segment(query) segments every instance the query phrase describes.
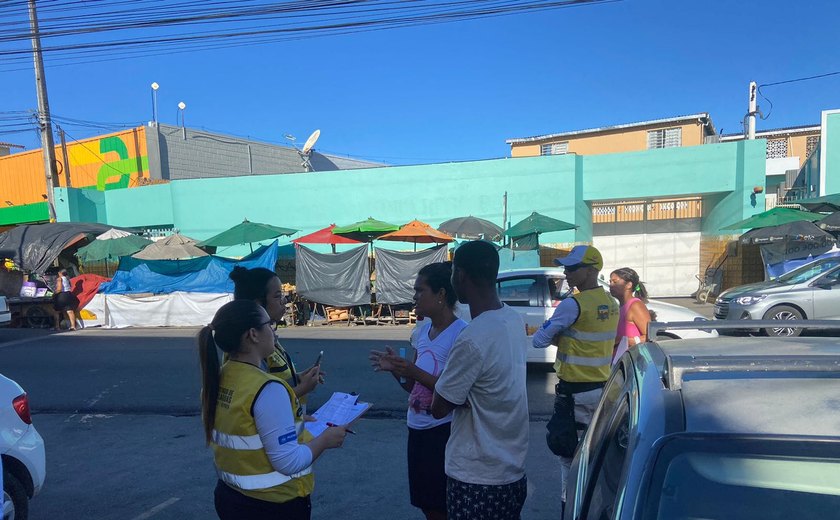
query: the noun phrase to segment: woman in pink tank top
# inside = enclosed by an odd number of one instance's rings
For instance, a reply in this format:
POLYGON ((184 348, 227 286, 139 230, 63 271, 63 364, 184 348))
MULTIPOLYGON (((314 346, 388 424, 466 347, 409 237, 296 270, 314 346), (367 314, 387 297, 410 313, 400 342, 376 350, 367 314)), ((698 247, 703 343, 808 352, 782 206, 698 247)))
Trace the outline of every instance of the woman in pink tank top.
POLYGON ((621 344, 626 338, 626 349, 648 340, 646 334, 648 325, 651 320, 651 314, 645 304, 647 300, 647 291, 635 270, 625 267, 613 271, 610 275, 610 294, 618 299, 621 306, 615 343, 616 357, 622 355, 618 351, 621 344))

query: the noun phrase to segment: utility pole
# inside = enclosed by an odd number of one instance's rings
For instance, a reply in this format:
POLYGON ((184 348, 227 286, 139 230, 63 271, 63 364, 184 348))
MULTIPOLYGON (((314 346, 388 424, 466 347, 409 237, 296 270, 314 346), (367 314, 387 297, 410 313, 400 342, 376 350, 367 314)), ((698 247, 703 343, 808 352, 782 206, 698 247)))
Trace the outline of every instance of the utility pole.
POLYGON ((53 189, 57 186, 57 180, 54 142, 52 132, 49 105, 43 63, 39 29, 37 17, 35 0, 28 0, 31 34, 35 72, 39 124, 41 133, 42 149, 44 158, 47 198, 49 209, 49 218, 52 223, 56 220, 53 189))
MULTIPOLYGON (((503 196, 503 223, 502 227, 503 231, 507 231, 507 209, 508 195, 506 190, 503 196)), ((506 235, 503 234, 502 238, 502 242, 503 246, 505 245, 507 240, 506 235)))
POLYGON ((58 126, 63 162, 63 173, 65 180, 65 185, 67 188, 71 188, 70 169, 70 165, 68 156, 67 151, 65 135, 64 129, 58 126))
POLYGON ((757 111, 756 94, 757 87, 755 82, 751 81, 749 86, 750 90, 749 95, 748 129, 747 135, 747 139, 751 140, 755 140, 756 119, 755 116, 757 111))

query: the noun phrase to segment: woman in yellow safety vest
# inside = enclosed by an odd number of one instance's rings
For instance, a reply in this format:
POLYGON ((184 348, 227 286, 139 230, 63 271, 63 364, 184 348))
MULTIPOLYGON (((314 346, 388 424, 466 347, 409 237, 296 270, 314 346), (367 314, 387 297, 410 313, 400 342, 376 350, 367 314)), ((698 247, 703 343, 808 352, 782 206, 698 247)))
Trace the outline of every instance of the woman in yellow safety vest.
POLYGON ((304 428, 303 411, 299 400, 288 383, 262 369, 261 365, 274 349, 273 321, 265 310, 253 300, 235 300, 224 305, 217 312, 211 324, 202 328, 198 336, 202 381, 201 404, 206 441, 213 448, 214 460, 219 479, 215 491, 215 507, 220 519, 309 519, 311 512, 310 496, 314 487, 311 465, 326 449, 341 447, 346 433, 345 427, 331 427, 315 438, 304 428), (227 354, 229 359, 220 368, 217 348, 227 354))
MULTIPOLYGON (((234 299, 254 300, 264 308, 272 320, 279 322, 285 313, 286 300, 282 288, 281 281, 275 272, 265 268, 245 268, 237 265, 229 276, 234 283, 234 299)), ((302 372, 297 372, 294 361, 279 341, 275 337, 275 348, 265 360, 263 368, 273 375, 282 379, 291 386, 302 403, 306 413, 306 395, 314 390, 320 381, 322 384, 325 373, 321 371, 319 365, 314 365, 302 372)))

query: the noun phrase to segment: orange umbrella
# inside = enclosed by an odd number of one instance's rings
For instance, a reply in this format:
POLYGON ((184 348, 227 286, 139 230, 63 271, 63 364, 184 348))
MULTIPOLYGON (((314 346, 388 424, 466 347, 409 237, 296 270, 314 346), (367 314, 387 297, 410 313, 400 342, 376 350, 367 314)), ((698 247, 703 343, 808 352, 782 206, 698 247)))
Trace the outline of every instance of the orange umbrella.
POLYGON ((440 244, 452 242, 454 238, 446 233, 436 230, 428 224, 418 220, 413 220, 403 226, 398 230, 378 237, 379 240, 410 242, 414 243, 416 248, 416 243, 433 243, 440 244))

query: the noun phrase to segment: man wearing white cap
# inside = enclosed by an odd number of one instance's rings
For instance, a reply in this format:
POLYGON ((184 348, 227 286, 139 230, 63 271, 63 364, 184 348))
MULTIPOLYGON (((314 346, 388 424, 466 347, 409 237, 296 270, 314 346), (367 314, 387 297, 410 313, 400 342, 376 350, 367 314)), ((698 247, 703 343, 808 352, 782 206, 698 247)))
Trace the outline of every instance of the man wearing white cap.
POLYGON ((599 401, 605 384, 610 374, 613 349, 619 314, 618 304, 598 283, 599 272, 603 267, 603 258, 594 246, 578 245, 565 257, 556 259, 555 264, 564 266, 567 284, 577 289, 577 293, 559 303, 552 316, 533 336, 533 345, 537 348, 546 348, 554 342, 558 348, 554 367, 559 380, 555 388, 556 393, 554 413, 547 425, 547 443, 552 452, 561 458, 562 482, 561 504, 565 507, 566 483, 573 455, 579 440, 579 431, 586 428, 599 401))

